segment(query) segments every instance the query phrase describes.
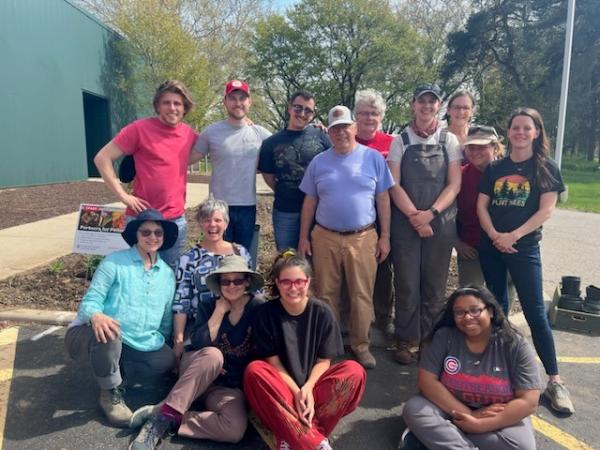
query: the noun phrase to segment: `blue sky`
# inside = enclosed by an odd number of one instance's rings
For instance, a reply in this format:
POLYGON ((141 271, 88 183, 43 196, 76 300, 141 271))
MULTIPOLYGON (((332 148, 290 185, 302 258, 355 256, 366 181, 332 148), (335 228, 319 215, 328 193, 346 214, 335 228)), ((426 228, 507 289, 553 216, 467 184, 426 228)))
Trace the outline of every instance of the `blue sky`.
POLYGON ((274 8, 278 9, 282 11, 286 9, 290 6, 291 6, 298 1, 296 0, 272 0, 272 5, 273 3, 274 8))

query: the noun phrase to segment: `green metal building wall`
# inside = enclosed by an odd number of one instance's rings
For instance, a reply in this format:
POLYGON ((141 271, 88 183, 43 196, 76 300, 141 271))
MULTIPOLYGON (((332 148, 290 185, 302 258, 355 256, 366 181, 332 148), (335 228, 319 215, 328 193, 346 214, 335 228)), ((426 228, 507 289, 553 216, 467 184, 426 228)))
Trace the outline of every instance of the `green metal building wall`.
MULTIPOLYGON (((110 44, 118 35, 65 0, 0 0, 0 187, 44 184, 87 179, 88 175, 83 100, 84 92, 108 99, 108 108, 113 109, 111 79, 111 62, 108 57, 110 44)), ((112 133, 122 125, 113 118, 107 125, 112 133)))

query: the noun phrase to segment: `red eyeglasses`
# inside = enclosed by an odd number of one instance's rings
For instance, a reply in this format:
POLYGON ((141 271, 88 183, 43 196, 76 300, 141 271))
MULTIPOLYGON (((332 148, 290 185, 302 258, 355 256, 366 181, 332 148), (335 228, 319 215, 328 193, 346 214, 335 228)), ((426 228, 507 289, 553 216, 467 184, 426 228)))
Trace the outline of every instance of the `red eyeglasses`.
POLYGON ((309 281, 308 278, 300 278, 295 280, 289 279, 278 279, 278 283, 279 287, 287 290, 292 288, 293 285, 296 289, 304 289, 309 281))

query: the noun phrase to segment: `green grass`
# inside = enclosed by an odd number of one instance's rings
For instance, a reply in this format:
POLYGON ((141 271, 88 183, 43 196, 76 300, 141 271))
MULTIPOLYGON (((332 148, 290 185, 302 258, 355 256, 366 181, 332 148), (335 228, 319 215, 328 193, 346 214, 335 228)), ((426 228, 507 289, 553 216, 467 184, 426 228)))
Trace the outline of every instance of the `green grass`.
POLYGON ((584 211, 600 213, 600 164, 597 162, 590 162, 581 158, 565 157, 562 163, 562 173, 565 183, 568 187, 568 199, 566 203, 559 203, 559 208, 574 209, 584 211))

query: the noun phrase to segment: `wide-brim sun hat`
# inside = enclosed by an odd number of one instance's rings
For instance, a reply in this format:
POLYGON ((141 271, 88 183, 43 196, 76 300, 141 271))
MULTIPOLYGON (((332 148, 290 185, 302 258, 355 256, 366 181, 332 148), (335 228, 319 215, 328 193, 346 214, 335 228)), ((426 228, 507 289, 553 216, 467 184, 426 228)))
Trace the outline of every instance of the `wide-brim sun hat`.
POLYGON ((137 232, 139 228, 144 222, 149 221, 157 222, 162 226, 163 232, 163 245, 158 250, 160 251, 169 249, 176 243, 178 236, 178 226, 173 222, 166 220, 162 214, 156 209, 149 208, 143 211, 133 220, 128 223, 125 229, 121 234, 124 239, 130 247, 138 243, 137 232))
POLYGON ((221 274, 232 273, 242 273, 246 275, 249 284, 247 291, 253 292, 262 288, 264 284, 264 279, 260 274, 248 268, 247 262, 242 256, 236 255, 229 255, 222 258, 217 269, 207 276, 206 281, 206 285, 215 295, 220 295, 220 289, 221 287, 219 282, 221 274))

